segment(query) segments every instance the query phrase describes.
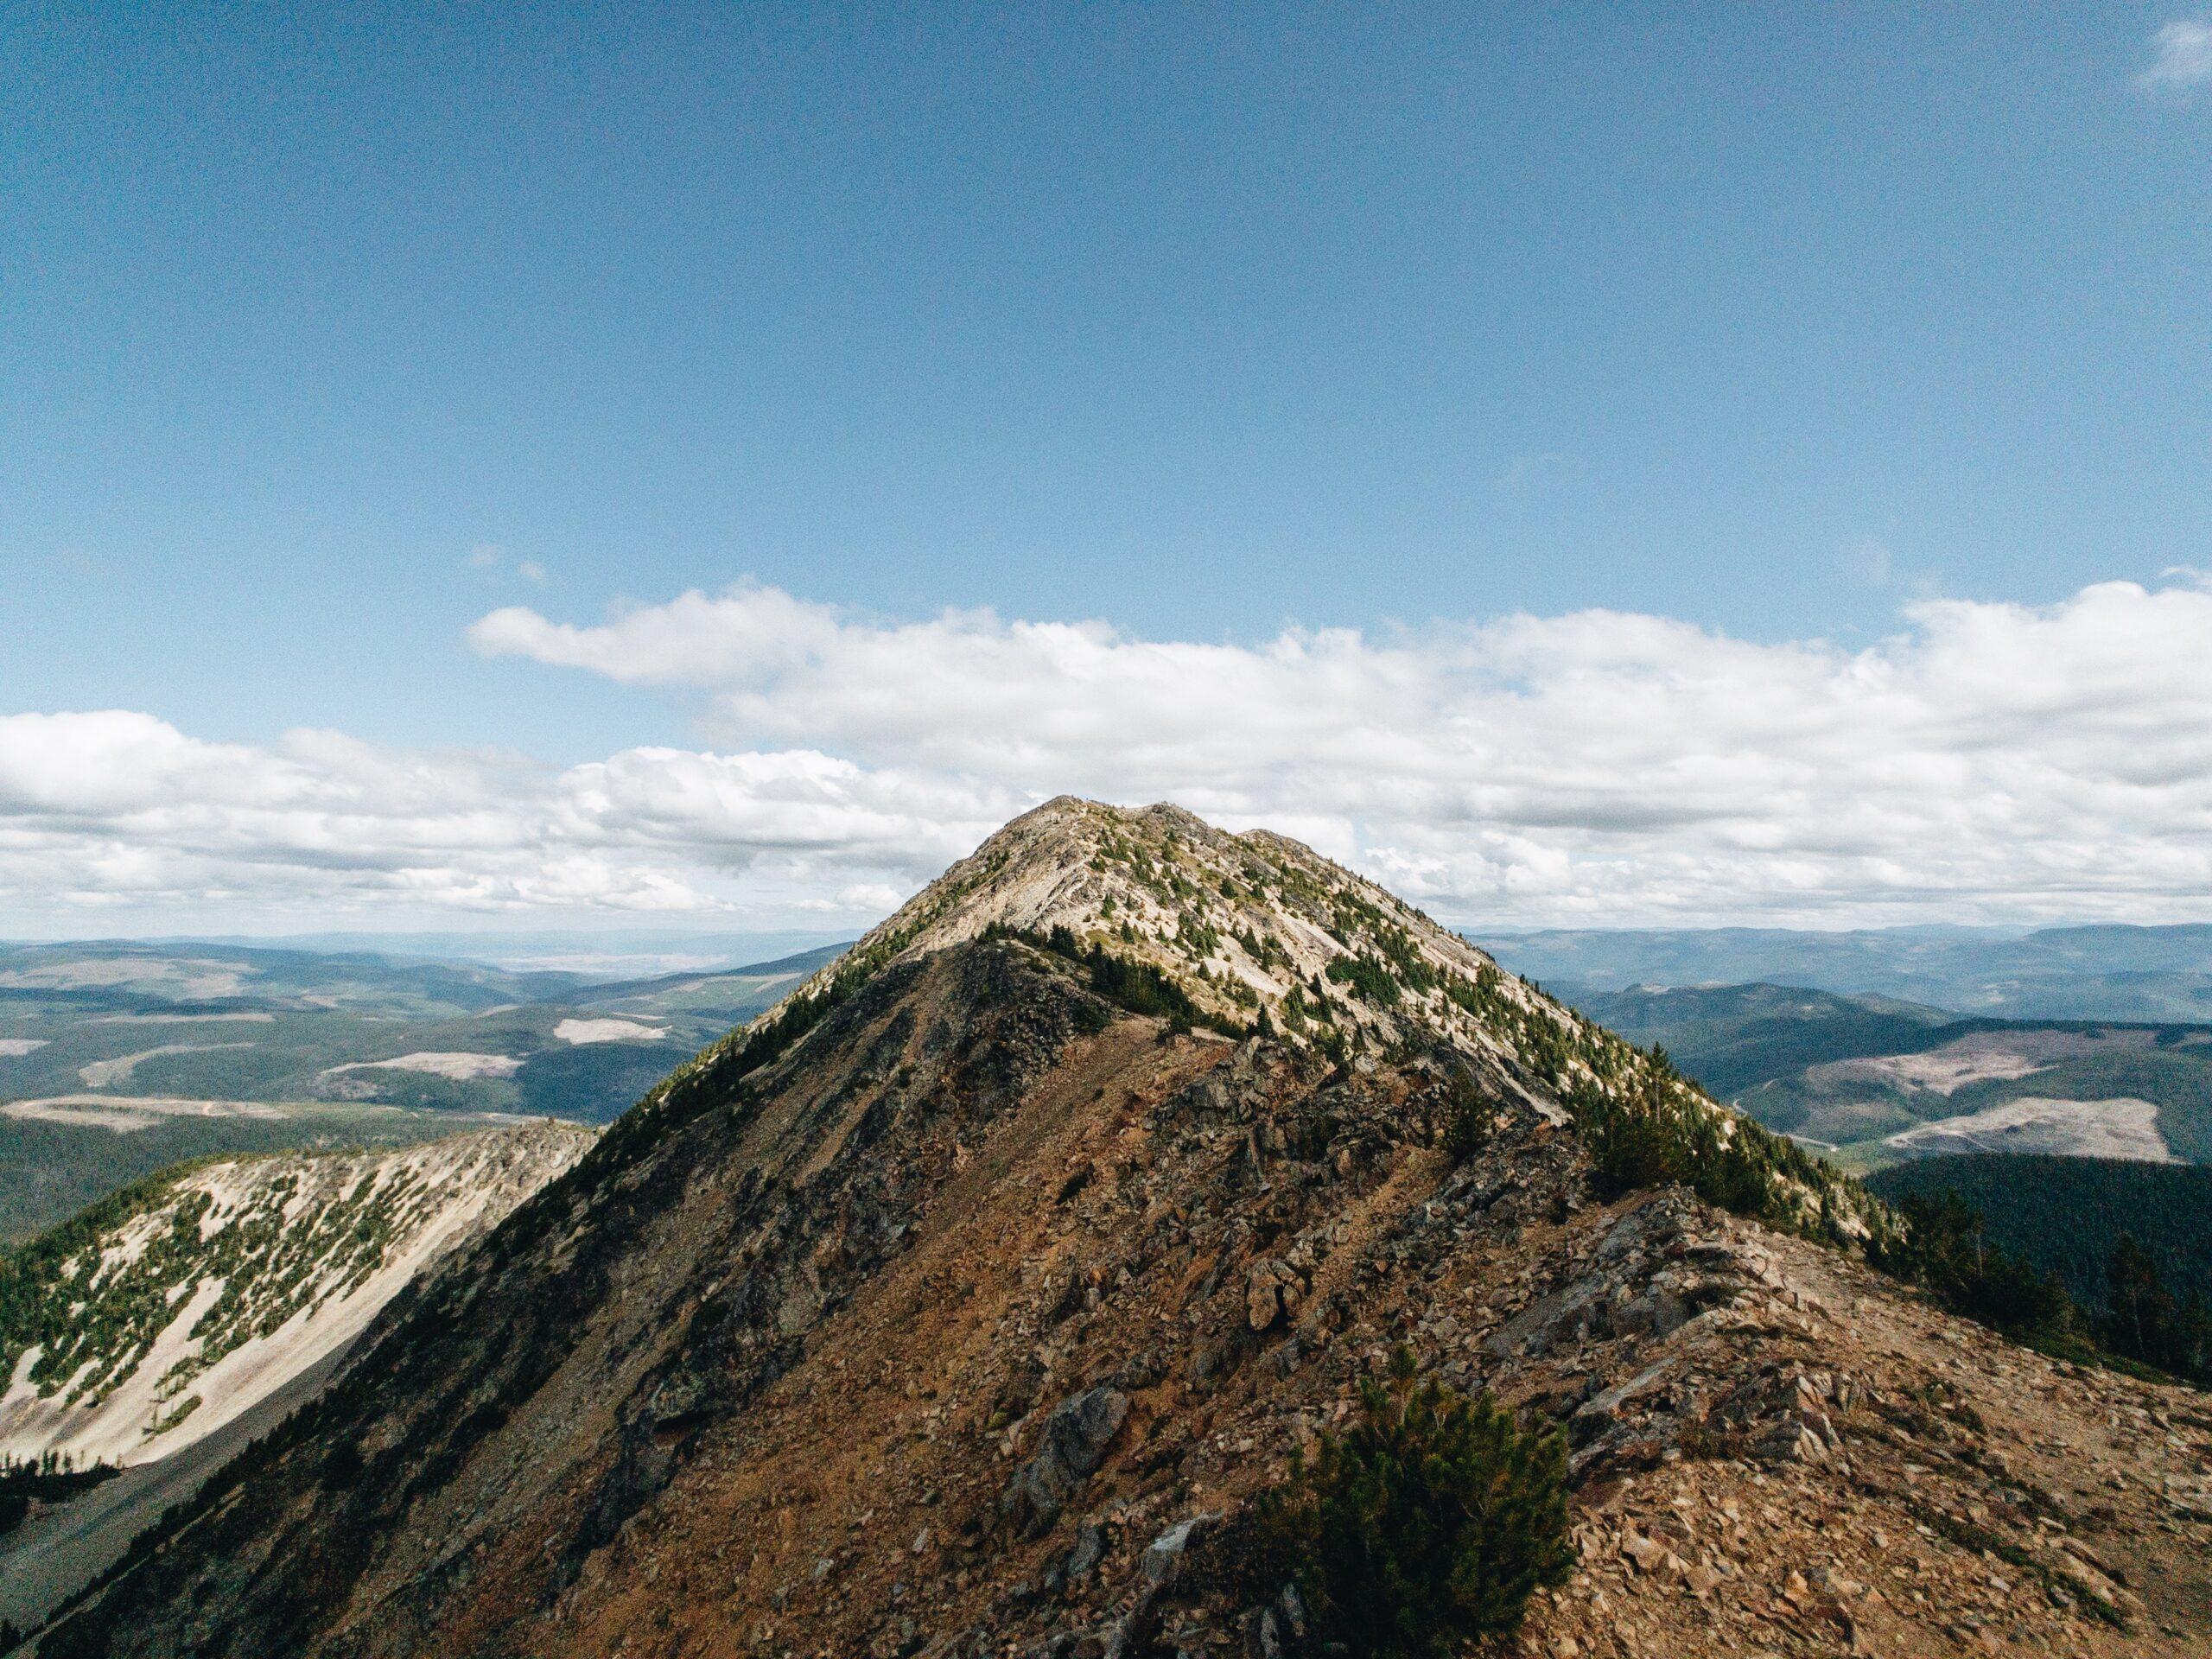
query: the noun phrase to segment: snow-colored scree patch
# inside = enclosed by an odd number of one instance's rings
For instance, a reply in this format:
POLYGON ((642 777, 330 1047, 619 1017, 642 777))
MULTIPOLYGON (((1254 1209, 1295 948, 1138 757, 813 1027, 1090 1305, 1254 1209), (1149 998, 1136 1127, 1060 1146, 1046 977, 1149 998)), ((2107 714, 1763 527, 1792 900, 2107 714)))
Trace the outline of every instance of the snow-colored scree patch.
POLYGON ((617 1018, 565 1018, 554 1027, 555 1038, 575 1046, 621 1040, 657 1040, 667 1036, 667 1029, 631 1020, 617 1018))
POLYGON ((232 1011, 227 1012, 192 1014, 176 1013, 143 1014, 117 1014, 98 1016, 86 1023, 91 1024, 200 1024, 242 1022, 257 1023, 272 1023, 276 1017, 273 1013, 264 1011, 232 1011))
POLYGON ((0 1058, 10 1058, 27 1055, 46 1046, 49 1039, 18 1038, 0 1038, 0 1058))
POLYGON ((2008 1101, 1978 1112, 1927 1122, 1887 1137, 1884 1144, 1898 1150, 1923 1154, 1986 1152, 2050 1154, 2164 1163, 2177 1161, 2158 1130, 2156 1104, 2134 1096, 2085 1101, 2028 1096, 2008 1101))
POLYGON ((271 1120, 290 1116, 283 1107, 264 1103, 162 1097, 121 1097, 76 1095, 0 1103, 0 1115, 23 1120, 107 1128, 119 1135, 142 1129, 165 1117, 241 1117, 271 1120))
POLYGON ((471 1052, 420 1052, 378 1061, 353 1062, 328 1068, 321 1075, 327 1076, 365 1070, 391 1069, 413 1071, 461 1081, 486 1077, 504 1078, 512 1077, 524 1063, 519 1058, 471 1052))

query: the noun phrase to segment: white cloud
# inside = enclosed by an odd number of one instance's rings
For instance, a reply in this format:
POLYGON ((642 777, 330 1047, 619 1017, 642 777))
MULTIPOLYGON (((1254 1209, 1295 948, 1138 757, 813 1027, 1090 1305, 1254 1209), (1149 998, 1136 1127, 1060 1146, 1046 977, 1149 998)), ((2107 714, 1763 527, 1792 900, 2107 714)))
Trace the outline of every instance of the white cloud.
POLYGON ((906 896, 896 888, 884 884, 855 884, 839 890, 830 903, 831 907, 847 912, 880 915, 894 908, 906 896))
POLYGON ((2172 21, 2158 29, 2153 38, 2154 61, 2137 77, 2138 85, 2153 92, 2184 90, 2212 83, 2212 19, 2190 19, 2172 21))
POLYGON ((526 608, 496 611, 471 631, 476 646, 698 696, 711 735, 755 755, 798 746, 919 790, 925 779, 963 799, 1030 800, 1065 788, 1131 802, 1172 797, 1229 824, 1273 823, 1351 858, 1453 915, 1614 921, 1760 916, 1879 918, 2088 914, 2158 918, 2212 910, 2212 590, 2190 577, 2157 589, 2104 583, 2051 607, 1929 599, 1907 606, 1899 634, 1855 652, 1820 642, 1751 644, 1662 618, 1605 612, 1507 619, 1382 636, 1294 629, 1255 646, 1143 640, 1100 623, 1042 625, 960 611, 918 621, 875 622, 752 584, 626 611, 595 626, 557 623, 526 608))
POLYGON ((507 757, 417 754, 375 748, 334 733, 301 731, 270 747, 204 743, 143 713, 105 711, 0 717, 0 914, 48 919, 82 910, 143 910, 243 924, 261 917, 454 911, 607 911, 670 913, 731 909, 772 915, 808 910, 825 887, 902 895, 1021 804, 1011 796, 974 795, 800 751, 746 756, 638 748, 562 772, 507 757))
POLYGON ((505 546, 487 542, 473 547, 464 563, 473 570, 493 572, 512 571, 514 575, 534 585, 546 582, 548 573, 544 566, 536 559, 516 559, 505 546))
POLYGON ((308 729, 264 746, 209 742, 130 710, 0 716, 0 925, 96 913, 115 931, 158 912, 202 927, 445 912, 732 912, 750 922, 878 913, 1027 804, 1065 789, 1130 803, 1175 798, 1231 829, 1268 824, 1370 872, 1446 918, 1503 924, 2212 918, 2212 583, 2175 571, 2158 588, 2103 583, 2048 607, 1933 598, 1906 606, 1896 635, 1859 651, 1815 641, 1754 644, 1663 618, 1610 612, 1507 618, 1385 634, 1294 629, 1251 645, 1141 639, 1101 623, 1042 625, 960 611, 919 620, 875 621, 754 585, 626 611, 593 626, 502 609, 472 630, 479 649, 576 668, 694 701, 711 748, 636 747, 563 770, 507 754, 407 753, 308 729))

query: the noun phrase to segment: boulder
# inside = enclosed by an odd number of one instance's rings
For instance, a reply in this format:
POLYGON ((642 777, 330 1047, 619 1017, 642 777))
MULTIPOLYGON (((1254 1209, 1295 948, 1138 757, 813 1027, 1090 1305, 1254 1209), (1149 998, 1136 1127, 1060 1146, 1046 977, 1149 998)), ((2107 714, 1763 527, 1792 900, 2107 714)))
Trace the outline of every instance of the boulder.
POLYGON ((1156 1590, 1172 1583, 1180 1569, 1195 1533, 1220 1519, 1218 1512, 1204 1512, 1183 1520, 1161 1532, 1146 1548, 1139 1567, 1147 1587, 1156 1590))
POLYGON ((1053 1409, 1044 1424, 1038 1452, 1016 1471, 1001 1499, 1001 1512, 1022 1536, 1033 1536, 1048 1529, 1057 1519, 1070 1496, 1098 1465, 1128 1414, 1128 1398, 1117 1389, 1100 1386, 1071 1396, 1053 1409))
POLYGON ((1304 1295, 1305 1284, 1296 1271, 1283 1262, 1265 1257, 1252 1263, 1247 1273, 1246 1297, 1248 1322, 1253 1332, 1264 1332, 1280 1319, 1293 1319, 1304 1295))
POLYGON ((1071 1581, 1085 1580, 1096 1570, 1104 1554, 1106 1539, 1103 1527, 1094 1521, 1080 1526, 1065 1565, 1065 1577, 1071 1581))

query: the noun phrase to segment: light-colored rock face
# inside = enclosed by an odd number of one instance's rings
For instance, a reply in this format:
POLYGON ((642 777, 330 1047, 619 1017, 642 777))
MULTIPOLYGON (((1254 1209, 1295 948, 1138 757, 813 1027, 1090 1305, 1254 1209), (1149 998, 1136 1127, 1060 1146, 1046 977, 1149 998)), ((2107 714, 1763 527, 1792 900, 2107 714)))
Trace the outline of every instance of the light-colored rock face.
POLYGON ((0 1455, 31 1460, 47 1454, 128 1465, 153 1460, 216 1429, 350 1341, 403 1286, 462 1243, 480 1235, 583 1154, 594 1132, 551 1122, 466 1134, 386 1154, 284 1155, 217 1162, 133 1190, 118 1217, 56 1261, 42 1287, 46 1304, 0 1329, 0 1360, 9 1382, 0 1402, 0 1455))
MULTIPOLYGON (((1541 1007, 1555 1017, 1573 1017, 1499 969, 1487 955, 1381 888, 1295 842, 1262 830, 1232 836, 1171 804, 1132 810, 1062 796, 1012 822, 856 944, 848 960, 917 955, 976 937, 994 924, 1028 934, 1066 927, 1077 941, 1161 969, 1206 1013, 1241 1026, 1255 1022, 1262 1009, 1294 1041, 1332 1030, 1384 1043, 1419 1031, 1494 1043, 1496 1021, 1467 1003, 1478 993, 1510 1012, 1541 1007)), ((837 972, 834 964, 809 985, 817 988, 837 972)))

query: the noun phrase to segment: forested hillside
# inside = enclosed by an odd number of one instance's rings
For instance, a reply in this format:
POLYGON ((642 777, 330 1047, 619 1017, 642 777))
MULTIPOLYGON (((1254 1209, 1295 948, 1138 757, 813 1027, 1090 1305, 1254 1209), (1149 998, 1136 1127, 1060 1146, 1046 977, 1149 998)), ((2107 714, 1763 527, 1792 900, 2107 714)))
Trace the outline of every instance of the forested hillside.
POLYGON ((2145 1248, 2167 1287, 2177 1294, 2212 1300, 2212 1168, 2116 1160, 2033 1155, 1974 1154, 1919 1160, 1878 1172, 1866 1184, 1893 1204, 1911 1194, 1955 1193, 1980 1214, 1990 1239, 2059 1277, 2076 1300, 2093 1309, 2105 1306, 2107 1265, 2121 1233, 2129 1233, 2145 1248))

